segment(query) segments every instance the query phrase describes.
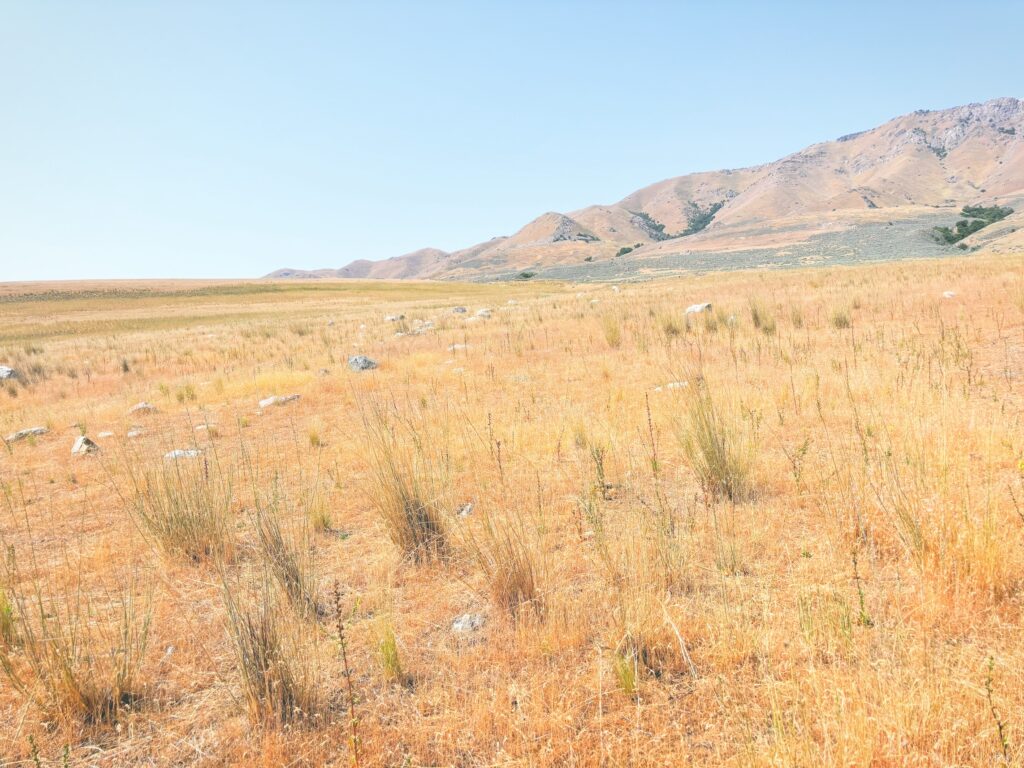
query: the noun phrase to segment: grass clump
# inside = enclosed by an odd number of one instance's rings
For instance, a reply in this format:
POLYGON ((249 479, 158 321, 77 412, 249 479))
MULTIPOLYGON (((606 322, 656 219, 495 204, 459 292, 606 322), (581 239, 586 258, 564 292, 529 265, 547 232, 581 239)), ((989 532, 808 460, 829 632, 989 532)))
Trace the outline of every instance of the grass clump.
POLYGON ((297 542, 282 531, 279 509, 279 500, 275 499, 269 502, 257 501, 251 517, 262 559, 269 572, 298 614, 302 616, 310 616, 317 613, 317 581, 309 551, 308 537, 302 534, 297 542))
POLYGON ((849 311, 844 308, 833 310, 831 317, 831 323, 834 328, 840 330, 850 328, 852 323, 849 311))
POLYGON ((224 576, 222 593, 227 614, 227 628, 234 650, 243 693, 251 720, 256 724, 280 726, 295 722, 314 714, 319 708, 320 700, 313 660, 301 643, 299 632, 287 611, 283 611, 269 580, 264 579, 254 595, 245 595, 224 576))
POLYGON ((428 443, 424 425, 389 413, 378 405, 370 415, 363 416, 371 468, 371 498, 389 537, 404 556, 418 563, 447 560, 450 555, 450 542, 442 493, 444 472, 432 443, 428 443))
POLYGON ((521 523, 499 522, 487 515, 479 532, 467 532, 466 547, 477 567, 484 577, 490 599, 497 608, 513 617, 518 616, 525 607, 539 615, 543 614, 544 606, 539 584, 539 565, 535 551, 527 541, 526 531, 521 523))
POLYGON ((611 314, 604 314, 601 319, 601 324, 604 337, 609 346, 614 349, 621 347, 622 341, 622 330, 620 322, 618 318, 611 314))
POLYGON ((705 492, 713 498, 723 497, 733 501, 740 501, 749 497, 752 490, 752 477, 753 449, 751 442, 735 422, 718 409, 706 384, 701 382, 693 391, 687 402, 685 418, 680 437, 683 448, 705 492))
POLYGON ((757 301, 751 301, 750 308, 751 319, 754 327, 769 336, 774 334, 776 330, 776 321, 774 317, 764 305, 757 301))
POLYGON ((149 474, 140 485, 137 482, 133 516, 144 532, 162 549, 169 554, 183 556, 195 563, 218 560, 230 560, 234 552, 234 539, 230 508, 232 493, 230 483, 218 474, 211 476, 207 465, 191 467, 177 461, 173 466, 149 474))
POLYGON ((47 595, 38 581, 31 582, 27 589, 12 588, 5 612, 8 631, 13 629, 17 620, 17 634, 7 635, 0 649, 0 666, 13 689, 51 715, 90 724, 114 722, 141 698, 140 671, 148 641, 152 607, 148 598, 139 602, 133 579, 126 587, 101 594, 103 599, 87 595, 81 585, 58 597, 47 595))

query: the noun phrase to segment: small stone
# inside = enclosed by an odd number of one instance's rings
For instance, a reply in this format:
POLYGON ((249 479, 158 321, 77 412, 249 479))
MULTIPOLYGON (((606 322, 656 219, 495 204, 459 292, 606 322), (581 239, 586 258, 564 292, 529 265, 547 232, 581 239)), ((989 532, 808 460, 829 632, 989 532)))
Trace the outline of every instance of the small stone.
POLYGON ((363 371, 377 368, 377 362, 374 360, 364 355, 354 355, 349 358, 348 363, 348 367, 353 371, 363 371))
POLYGON ((942 294, 943 298, 948 299, 955 298, 957 294, 953 291, 949 290, 942 294))
POLYGON ((476 317, 485 318, 490 318, 493 312, 488 308, 480 308, 475 314, 476 317))
POLYGON ((99 450, 99 446, 89 438, 81 434, 75 441, 70 452, 74 455, 82 455, 94 452, 99 450))
POLYGON ((463 343, 457 343, 449 346, 447 351, 453 352, 468 349, 468 345, 463 343))
POLYGON ((97 434, 97 439, 104 439, 109 438, 114 436, 114 433, 110 431, 105 431, 97 434))
POLYGON ((405 319, 404 313, 397 315, 385 315, 385 322, 397 322, 405 319))
POLYGON ((143 414, 154 413, 158 411, 157 407, 150 403, 144 401, 138 403, 130 408, 128 411, 129 414, 143 414))
POLYGON ((459 314, 464 314, 468 311, 466 307, 462 306, 458 306, 451 309, 452 313, 459 314))
POLYGON ((145 432, 145 430, 139 427, 134 427, 129 429, 126 435, 128 439, 133 439, 141 437, 145 432))
POLYGON ((458 517, 468 517, 473 512, 474 508, 474 502, 467 502, 458 512, 458 517))
POLYGON ((165 454, 163 459, 171 461, 182 459, 191 459, 200 457, 202 455, 203 451, 199 449, 175 449, 165 454))
POLYGON ((477 631, 483 627, 485 623, 485 617, 480 614, 467 613, 456 618, 452 624, 452 630, 457 633, 466 634, 477 631))
POLYGON ((705 303, 699 303, 688 306, 685 311, 685 314, 695 314, 712 311, 712 303, 707 302, 705 303))
POLYGON ((301 396, 298 394, 290 394, 283 396, 277 395, 268 397, 260 400, 258 405, 261 409, 273 406, 279 406, 298 400, 301 396))
POLYGON ((44 435, 48 433, 48 428, 40 426, 23 429, 7 436, 6 442, 11 443, 17 442, 27 438, 44 435))
POLYGON ((17 372, 13 368, 6 366, 0 365, 0 380, 5 380, 10 379, 17 378, 17 372))

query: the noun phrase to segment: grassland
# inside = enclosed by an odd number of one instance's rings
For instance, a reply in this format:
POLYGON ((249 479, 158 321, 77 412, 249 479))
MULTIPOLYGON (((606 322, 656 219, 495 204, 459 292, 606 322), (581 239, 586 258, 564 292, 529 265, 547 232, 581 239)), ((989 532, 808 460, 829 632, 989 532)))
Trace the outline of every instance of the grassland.
POLYGON ((1015 765, 1024 757, 1024 642, 1020 633, 1024 566, 1024 266, 1017 257, 970 257, 844 267, 720 273, 626 285, 366 283, 125 284, 3 287, 0 361, 21 374, 0 388, 0 434, 46 425, 48 434, 8 444, 0 452, 0 765, 349 765, 372 766, 1015 765), (72 457, 70 447, 80 433, 97 440, 99 452, 72 457), (376 370, 350 372, 345 361, 357 353, 377 360, 376 370), (294 393, 301 399, 259 410, 259 399, 294 393), (201 449, 197 458, 165 460, 174 449, 201 449), (685 306, 711 301, 712 311, 685 316, 685 306), (157 406, 154 413, 127 413, 140 400, 157 406))

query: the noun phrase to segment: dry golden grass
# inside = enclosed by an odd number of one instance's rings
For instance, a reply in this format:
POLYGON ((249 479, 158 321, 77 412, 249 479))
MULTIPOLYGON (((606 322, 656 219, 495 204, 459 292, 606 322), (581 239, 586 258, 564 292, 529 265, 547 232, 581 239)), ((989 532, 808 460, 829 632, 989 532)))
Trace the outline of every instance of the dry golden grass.
POLYGON ((50 433, 1 447, 0 657, 12 675, 0 677, 0 765, 31 764, 34 743, 44 764, 94 765, 352 765, 371 766, 994 765, 1024 760, 1024 642, 1021 632, 1024 563, 1024 264, 1004 256, 802 271, 728 273, 621 286, 362 284, 269 287, 263 284, 129 286, 110 296, 101 285, 20 299, 5 286, 0 361, 25 373, 0 387, 0 434, 46 425, 50 433), (94 455, 70 456, 71 442, 83 431, 102 446, 94 455), (359 352, 379 361, 374 371, 351 372, 345 361, 359 352), (259 410, 260 398, 293 393, 302 399, 259 410), (166 451, 202 448, 201 458, 164 461, 166 451), (684 317, 683 307, 713 301, 714 313, 684 317), (484 625, 459 633, 451 624, 468 613, 484 625), (158 406, 156 413, 127 415, 143 399, 158 406))

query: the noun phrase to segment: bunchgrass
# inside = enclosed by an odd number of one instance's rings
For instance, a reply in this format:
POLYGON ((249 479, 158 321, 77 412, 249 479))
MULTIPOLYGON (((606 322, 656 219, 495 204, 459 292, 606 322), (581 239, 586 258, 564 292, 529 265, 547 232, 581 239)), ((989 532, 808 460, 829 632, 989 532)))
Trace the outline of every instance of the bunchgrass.
POLYGON ((169 554, 182 557, 195 563, 231 559, 235 549, 233 520, 230 511, 232 495, 231 484, 219 470, 210 471, 208 464, 194 465, 176 462, 171 466, 151 471, 140 481, 134 479, 135 497, 129 508, 141 529, 159 548, 169 554))

